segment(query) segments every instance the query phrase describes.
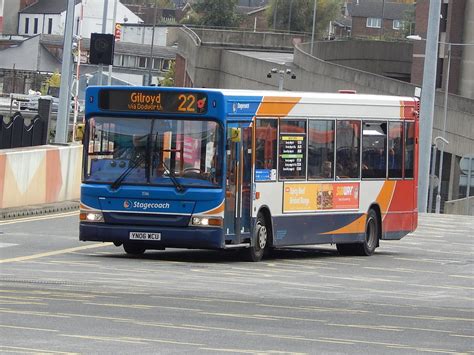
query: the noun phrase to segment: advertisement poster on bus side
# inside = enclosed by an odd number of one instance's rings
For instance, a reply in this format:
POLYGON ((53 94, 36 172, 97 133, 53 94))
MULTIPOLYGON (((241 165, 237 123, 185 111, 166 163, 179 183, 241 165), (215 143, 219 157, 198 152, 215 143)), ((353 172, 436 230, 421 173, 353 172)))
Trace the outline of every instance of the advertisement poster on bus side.
POLYGON ((359 183, 305 183, 303 184, 289 183, 284 184, 284 201, 283 212, 312 212, 328 210, 355 209, 359 209, 359 183))

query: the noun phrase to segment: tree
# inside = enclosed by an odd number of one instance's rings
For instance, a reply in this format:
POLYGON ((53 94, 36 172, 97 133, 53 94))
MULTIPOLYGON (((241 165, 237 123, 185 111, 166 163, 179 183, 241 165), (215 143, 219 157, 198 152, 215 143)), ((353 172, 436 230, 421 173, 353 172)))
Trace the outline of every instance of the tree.
POLYGON ((235 8, 238 0, 197 0, 195 4, 192 7, 192 12, 184 22, 187 23, 191 23, 205 26, 226 27, 234 27, 238 26, 240 22, 240 18, 236 13, 235 8))
MULTIPOLYGON (((272 0, 267 11, 268 24, 273 27, 273 21, 275 17, 275 9, 276 11, 276 24, 275 28, 278 30, 288 30, 296 32, 312 32, 313 11, 314 7, 314 0, 272 0), (291 14, 291 22, 290 19, 290 12, 291 14)), ((318 37, 322 37, 331 21, 335 20, 341 12, 342 0, 317 0, 316 23, 316 33, 318 37)))
POLYGON ((163 80, 160 82, 161 86, 171 87, 174 86, 175 70, 175 61, 172 61, 170 65, 170 67, 163 80))

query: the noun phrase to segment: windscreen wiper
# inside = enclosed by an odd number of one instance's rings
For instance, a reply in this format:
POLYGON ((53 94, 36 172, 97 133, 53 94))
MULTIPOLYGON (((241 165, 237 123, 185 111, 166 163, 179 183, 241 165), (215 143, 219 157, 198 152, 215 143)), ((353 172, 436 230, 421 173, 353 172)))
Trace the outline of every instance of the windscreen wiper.
POLYGON ((164 162, 165 161, 161 161, 161 163, 168 173, 168 175, 173 183, 175 187, 178 192, 183 192, 185 189, 179 182, 174 174, 164 162))
POLYGON ((146 155, 142 155, 137 159, 133 161, 131 165, 111 184, 111 188, 112 190, 116 190, 121 184, 126 177, 138 166, 144 162, 146 158, 146 155))

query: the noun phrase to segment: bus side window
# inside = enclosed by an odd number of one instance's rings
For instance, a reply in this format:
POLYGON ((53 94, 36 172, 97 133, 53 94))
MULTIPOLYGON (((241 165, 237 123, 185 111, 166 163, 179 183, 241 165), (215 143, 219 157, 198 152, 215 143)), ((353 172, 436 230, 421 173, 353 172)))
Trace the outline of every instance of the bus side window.
POLYGON ((336 132, 336 140, 337 144, 336 151, 336 178, 349 178, 358 179, 360 176, 360 140, 361 122, 357 120, 342 120, 337 121, 336 132))
POLYGON ((334 140, 335 136, 333 120, 309 120, 308 127, 308 179, 333 179, 334 175, 334 140))
POLYGON ((403 174, 403 122, 389 122, 388 139, 388 178, 402 178, 403 174))
POLYGON ((404 178, 413 178, 414 174, 414 154, 415 132, 415 122, 405 122, 405 144, 404 173, 404 178))
POLYGON ((387 143, 387 122, 364 122, 363 125, 362 152, 362 178, 386 178, 386 169, 387 151, 386 147, 387 143))
POLYGON ((275 180, 276 176, 277 156, 277 119, 256 119, 255 146, 255 172, 256 174, 255 181, 268 181, 275 180))

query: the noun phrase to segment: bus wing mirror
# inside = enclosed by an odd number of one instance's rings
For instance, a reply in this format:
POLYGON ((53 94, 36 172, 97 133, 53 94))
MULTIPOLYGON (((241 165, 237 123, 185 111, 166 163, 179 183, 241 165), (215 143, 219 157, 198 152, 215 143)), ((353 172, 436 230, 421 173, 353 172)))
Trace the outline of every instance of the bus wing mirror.
POLYGON ((81 123, 82 124, 77 124, 75 128, 75 138, 77 141, 81 141, 83 139, 84 135, 85 124, 81 123))
POLYGON ((241 129, 239 128, 230 128, 228 132, 229 139, 233 142, 240 142, 241 140, 241 129))

